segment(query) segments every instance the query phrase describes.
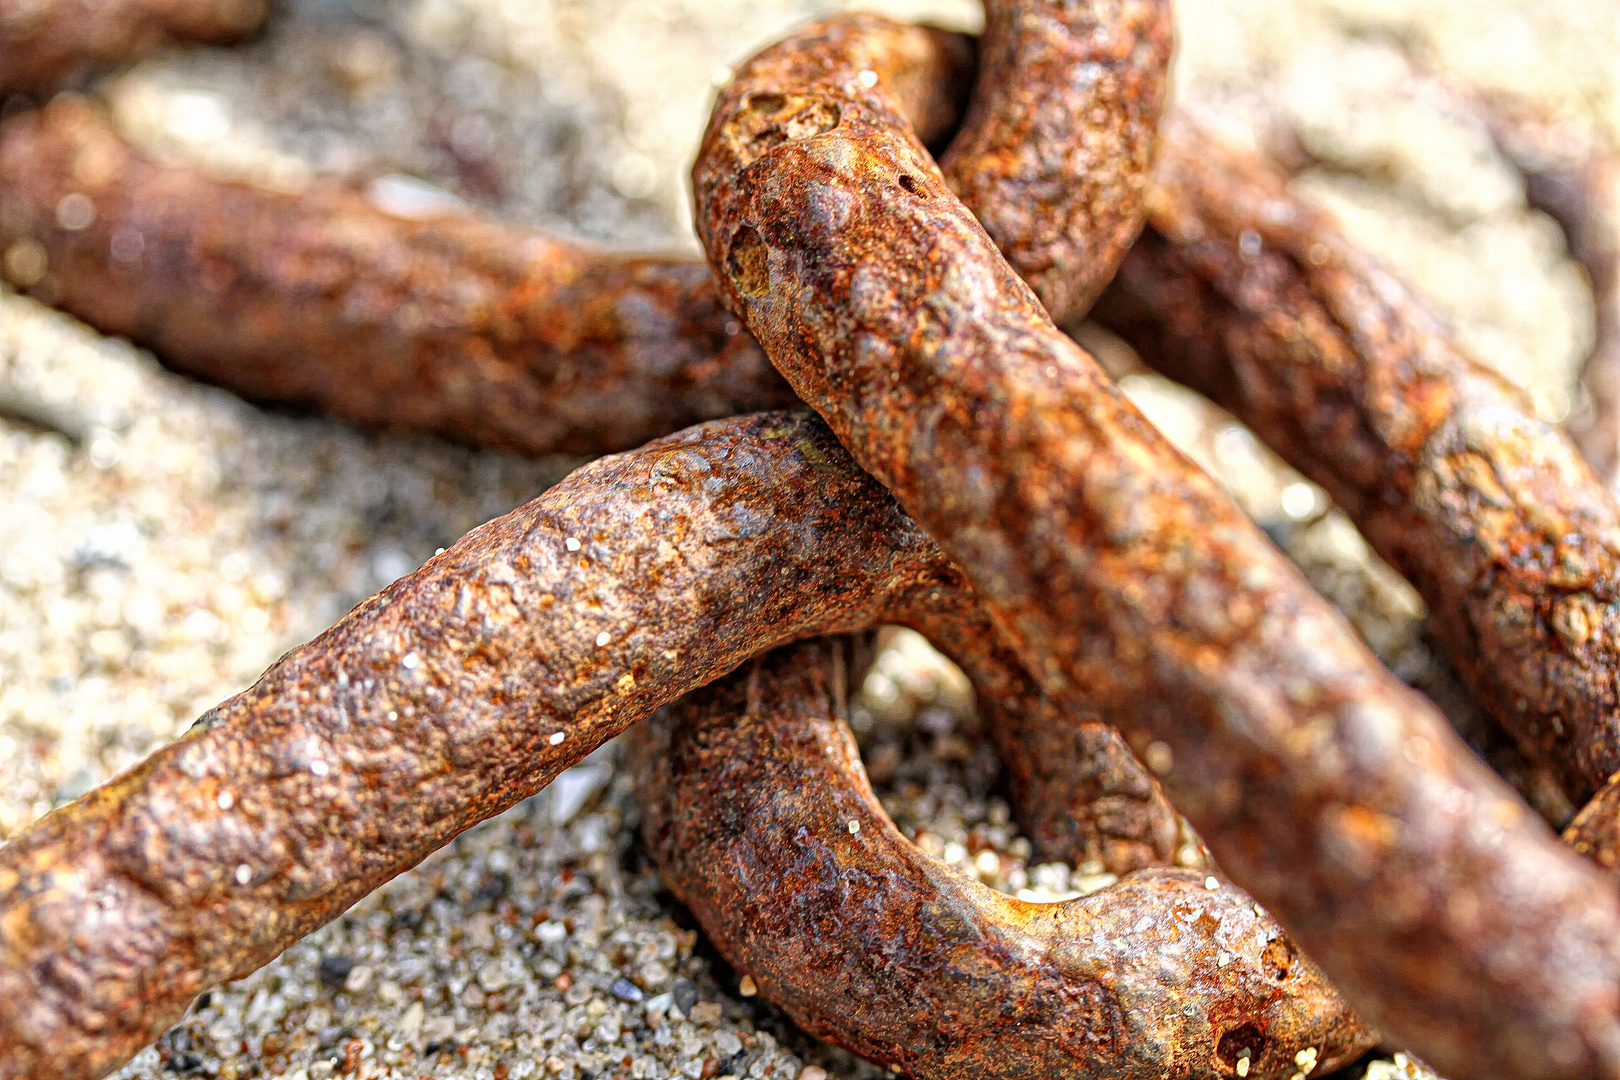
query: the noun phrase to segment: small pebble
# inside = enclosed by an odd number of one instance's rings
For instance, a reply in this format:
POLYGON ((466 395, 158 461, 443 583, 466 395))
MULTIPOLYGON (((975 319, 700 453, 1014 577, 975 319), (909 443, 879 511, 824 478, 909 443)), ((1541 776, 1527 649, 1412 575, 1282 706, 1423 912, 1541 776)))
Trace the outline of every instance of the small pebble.
POLYGON ((623 1001, 634 1003, 643 1002, 644 996, 642 990, 629 980, 624 978, 619 978, 613 982, 609 991, 617 998, 623 1001))
POLYGON ((746 998, 755 996, 758 992, 757 986, 751 975, 743 975, 739 982, 738 989, 739 995, 746 998))
POLYGON ((356 962, 347 956, 327 953, 320 958, 318 969, 321 982, 333 990, 342 989, 356 962))
POLYGON ((677 1010, 684 1016, 690 1016, 692 1010, 697 1001, 697 989, 694 983, 686 978, 676 979, 671 991, 673 1002, 677 1010))
POLYGON ((477 978, 479 983, 486 992, 495 992, 505 987, 508 981, 501 964, 493 960, 479 967, 477 978))

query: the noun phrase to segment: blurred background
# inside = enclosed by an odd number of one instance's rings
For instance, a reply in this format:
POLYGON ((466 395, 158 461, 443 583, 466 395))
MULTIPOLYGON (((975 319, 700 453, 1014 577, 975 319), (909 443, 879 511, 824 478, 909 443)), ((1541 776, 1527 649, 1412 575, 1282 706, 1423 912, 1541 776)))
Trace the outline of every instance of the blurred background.
MULTIPOLYGON (((511 458, 266 411, 166 372, 150 357, 0 288, 0 841, 177 735, 202 711, 249 684, 275 658, 482 521, 532 497, 578 462, 511 458)), ((693 251, 686 174, 715 89, 743 56, 810 17, 853 6, 975 30, 979 5, 952 0, 849 4, 803 0, 298 0, 278 5, 260 38, 239 48, 178 50, 90 82, 128 136, 152 153, 293 191, 320 177, 411 177, 508 220, 628 247, 693 251)), ((877 1072, 800 1034, 751 997, 662 892, 633 839, 634 798, 611 745, 534 800, 480 828, 254 976, 208 996, 188 1020, 119 1075, 320 1078, 337 1074, 454 1077, 853 1077, 877 1072)), ((1593 338, 1593 298, 1555 223, 1526 206, 1523 179, 1460 99, 1501 92, 1613 138, 1620 134, 1620 6, 1606 0, 1181 0, 1175 95, 1236 137, 1290 158, 1301 193, 1338 213, 1351 236, 1400 270, 1444 312, 1476 355, 1528 389, 1541 414, 1557 421, 1584 407, 1575 377, 1593 338), (1416 71, 1458 88, 1458 98, 1413 92, 1416 71)), ((995 756, 977 739, 970 692, 918 639, 891 634, 856 714, 870 769, 897 821, 926 848, 993 886, 1050 900, 1107 883, 1089 867, 1034 866, 997 793, 995 756)), ((1422 639, 1422 605, 1312 486, 1277 463, 1244 428, 1191 394, 1136 370, 1120 344, 1080 330, 1148 413, 1230 489, 1403 677, 1443 695, 1446 680, 1422 639)))

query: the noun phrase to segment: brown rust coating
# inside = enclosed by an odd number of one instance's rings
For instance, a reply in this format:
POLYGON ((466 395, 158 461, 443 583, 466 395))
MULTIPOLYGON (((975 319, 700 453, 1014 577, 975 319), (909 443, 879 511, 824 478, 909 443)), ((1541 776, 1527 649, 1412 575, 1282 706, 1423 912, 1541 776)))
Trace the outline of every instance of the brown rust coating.
POLYGON ((1278 916, 1367 1019, 1459 1080, 1612 1077, 1620 1070, 1620 899, 1598 871, 1567 851, 1515 795, 1468 752, 1434 709, 1378 665, 1350 628, 1200 471, 1179 455, 1051 322, 944 182, 884 91, 857 78, 866 57, 832 52, 818 27, 752 59, 720 97, 694 172, 698 229, 732 304, 803 398, 823 413, 843 443, 962 564, 1001 630, 1055 698, 1083 691, 1133 739, 1165 742, 1174 765, 1160 780, 1230 874, 1278 916), (755 141, 765 127, 798 130, 793 140, 755 141))
POLYGON ((62 83, 89 65, 120 62, 144 55, 170 42, 221 43, 239 39, 259 26, 269 5, 263 0, 0 0, 0 96, 10 92, 45 89, 62 83))
MULTIPOLYGON (((212 178, 198 170, 152 162, 124 143, 91 105, 62 99, 0 127, 0 269, 14 284, 98 328, 150 347, 172 366, 257 400, 317 409, 371 426, 426 432, 482 446, 522 452, 595 453, 624 450, 695 422, 798 403, 752 339, 723 307, 706 264, 681 257, 622 255, 457 212, 412 221, 391 215, 354 191, 325 186, 297 195, 212 178)), ((942 137, 956 124, 975 61, 969 39, 932 28, 885 23, 879 32, 907 113, 926 133, 942 137)))
POLYGON ((1257 159, 1231 151, 1184 122, 1167 132, 1159 162, 1149 226, 1098 309, 1098 319, 1133 343, 1147 362, 1233 411, 1287 460, 1326 488, 1379 553, 1418 587, 1430 609, 1434 634, 1474 695, 1537 761, 1551 766, 1578 805, 1620 767, 1620 512, 1567 437, 1538 418, 1523 395, 1461 351, 1435 315, 1401 283, 1346 241, 1333 223, 1286 192, 1282 178, 1257 159))
POLYGON ((808 413, 775 413, 710 424, 584 467, 525 507, 478 529, 275 665, 254 687, 210 712, 191 732, 122 776, 48 816, 0 848, 0 1079, 97 1077, 126 1059, 175 1021, 197 992, 252 970, 475 823, 508 808, 632 722, 767 648, 801 636, 861 629, 958 575, 938 549, 808 413))
MULTIPOLYGON (((956 568, 808 413, 777 413, 710 424, 582 469, 529 505, 478 530, 275 666, 254 688, 218 708, 183 739, 0 847, 0 1079, 32 1077, 45 1061, 57 1078, 99 1075, 127 1058, 174 1020, 200 990, 250 971, 473 823, 505 809, 639 717, 767 647, 801 635, 899 620, 929 632, 975 676, 989 717, 1051 716, 1052 707, 999 643, 956 568)), ((1081 715, 1064 741, 1078 756, 1048 771, 1039 792, 1063 801, 1040 809, 1056 850, 1101 859, 1118 872, 1166 860, 1174 840, 1175 813, 1111 728, 1081 715), (1071 805, 1080 823, 1059 824, 1071 805)))
MULTIPOLYGON (((0 270, 17 286, 102 330, 148 345, 172 366, 257 400, 321 410, 369 426, 428 432, 474 445, 528 452, 615 452, 702 420, 797 403, 752 339, 723 308, 706 265, 674 257, 624 256, 455 212, 415 221, 391 216, 355 192, 327 187, 296 195, 214 179, 195 169, 155 163, 124 143, 91 105, 66 99, 0 128, 0 270), (79 220, 61 211, 68 198, 80 198, 79 220)), ((1169 49, 1168 5, 1162 0, 1131 0, 1120 5, 989 3, 985 77, 945 165, 968 202, 1022 254, 1020 264, 1054 307, 1076 315, 1105 282, 1139 224, 1141 195, 1169 49)), ((967 39, 933 29, 844 19, 845 33, 868 40, 885 82, 926 139, 942 138, 958 120, 975 57, 967 39)))
POLYGON ((887 619, 918 631, 962 669, 973 685, 979 709, 1000 756, 1015 811, 1038 859, 1077 865, 1094 860, 1115 874, 1172 863, 1177 851, 1181 824, 1153 777, 1138 760, 1120 735, 1086 704, 1073 698, 1061 705, 1043 692, 1001 637, 972 589, 957 571, 957 579, 912 593, 903 606, 887 613, 887 619))
POLYGON ((1154 152, 1156 127, 1165 96, 1172 35, 1169 0, 1109 0, 1105 3, 987 0, 976 87, 969 112, 940 164, 954 192, 969 207, 1061 326, 1082 317, 1106 284, 1141 227, 1145 189, 1154 152))
POLYGON ((1312 1049, 1324 1073, 1354 1058, 1373 1043, 1318 970, 1241 891, 1195 870, 1143 870, 1094 895, 1060 904, 1026 904, 968 879, 906 842, 873 795, 843 716, 845 642, 818 640, 781 650, 688 697, 633 730, 631 751, 646 840, 667 884, 694 913, 717 948, 806 1030, 915 1078, 1232 1078, 1243 1055, 1251 1078, 1287 1078, 1301 1071, 1295 1055, 1312 1049))
POLYGON ((1563 836, 1566 843, 1612 873, 1620 873, 1620 774, 1609 781, 1576 815, 1564 831, 1563 836))
POLYGON ((296 195, 212 179, 197 170, 153 163, 122 142, 90 105, 61 100, 0 128, 0 258, 12 282, 98 328, 150 347, 172 366, 257 400, 319 409, 369 426, 427 432, 488 447, 525 452, 594 453, 625 449, 699 421, 796 403, 753 340, 721 306, 708 267, 685 258, 621 256, 459 212, 414 221, 390 216, 356 192, 327 187, 296 195), (63 199, 87 199, 95 220, 77 229, 63 199))

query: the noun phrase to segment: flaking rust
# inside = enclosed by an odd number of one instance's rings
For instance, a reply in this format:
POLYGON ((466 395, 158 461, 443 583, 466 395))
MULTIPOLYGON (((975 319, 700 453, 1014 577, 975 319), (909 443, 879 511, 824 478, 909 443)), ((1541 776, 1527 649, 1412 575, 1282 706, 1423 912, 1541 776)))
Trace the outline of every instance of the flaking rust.
POLYGON ((61 99, 0 126, 0 268, 11 283, 93 325, 152 348, 171 366, 257 400, 313 408, 369 426, 425 432, 493 448, 525 452, 597 453, 627 449, 703 420, 793 405, 796 399, 721 303, 707 268, 688 259, 618 255, 453 210, 414 220, 386 212, 360 193, 327 185, 297 195, 214 179, 195 169, 152 162, 122 141, 94 107, 77 99, 61 99))
POLYGON ((718 949, 806 1030, 913 1077, 1030 1078, 1291 1077, 1307 1059, 1325 1072, 1353 1059, 1374 1043, 1317 969, 1243 892, 1202 870, 1140 870, 1096 894, 1059 904, 1033 904, 1006 897, 923 854, 898 832, 871 791, 838 704, 846 700, 844 642, 820 640, 778 650, 635 727, 630 746, 646 840, 668 884, 693 911, 718 949))
POLYGON ((1166 91, 1172 32, 1169 0, 1126 0, 1116 3, 1052 3, 1039 0, 988 0, 978 76, 970 110, 939 165, 948 182, 1027 281, 1060 325, 1082 318, 1117 267, 1142 225, 1146 184, 1155 150, 1155 135, 1166 91))
MULTIPOLYGON (((256 964, 475 821, 512 804, 623 724, 786 638, 900 620, 932 634, 984 686, 1027 807, 1067 790, 1073 835, 1049 806, 1035 838, 1125 868, 1163 860, 1169 808, 1085 699, 1118 714, 1233 869, 1266 898, 1375 1016, 1462 1078, 1614 1074, 1617 904, 1364 653, 1255 533, 1060 339, 944 186, 903 121, 934 138, 950 128, 965 67, 962 39, 860 18, 825 23, 748 70, 723 102, 708 141, 743 172, 709 177, 752 208, 701 217, 731 299, 858 452, 962 559, 991 604, 982 610, 955 568, 814 423, 782 416, 714 425, 579 473, 562 492, 486 528, 372 602, 134 772, 48 819, 0 852, 0 914, 13 955, 0 964, 0 1075, 92 1075, 139 1047, 201 987, 256 964), (1039 775, 1052 735, 1084 750, 1087 773, 1039 775), (671 543, 713 571, 695 579, 667 560, 671 543), (1040 678, 1022 671, 989 628, 1006 633, 1040 678), (785 296, 785 270, 809 291, 785 296)), ((61 102, 0 137, 0 249, 9 278, 90 319, 110 318, 185 366, 254 395, 510 448, 594 450, 636 441, 711 412, 791 400, 692 264, 593 252, 464 217, 406 221, 346 192, 290 199, 139 161, 75 102, 61 102), (265 235, 222 220, 194 229, 183 200, 216 196, 275 224, 265 235), (169 296, 127 278, 130 255, 173 273, 169 296), (339 225, 363 234, 353 247, 330 243, 339 225), (374 288, 387 302, 344 305, 374 288)), ((1060 318, 1077 316, 1133 231, 1168 39, 1163 5, 1115 4, 1112 29, 1084 5, 992 4, 979 96, 944 170, 1060 318)), ((1485 535, 1528 503, 1497 504, 1486 481, 1501 432, 1486 422, 1458 435, 1446 512, 1485 535)), ((1510 423, 1535 483, 1567 480, 1563 444, 1510 423)), ((1550 617, 1531 606, 1540 646, 1601 627, 1604 613, 1558 601, 1550 617)), ((1407 402, 1378 381, 1349 387, 1372 426, 1401 426, 1407 402)), ((1557 549, 1535 566, 1548 581, 1586 572, 1557 549)), ((1553 494, 1534 504, 1547 514, 1584 515, 1553 494)), ((1237 252, 1273 241, 1237 231, 1237 252)), ((1399 305, 1374 274, 1376 302, 1399 305)))
POLYGON ((1150 364, 1231 409, 1285 459, 1325 487, 1381 555, 1416 586, 1429 606, 1433 631, 1475 697, 1517 740, 1531 759, 1551 766, 1578 805, 1620 767, 1620 511, 1565 434, 1539 418, 1524 395, 1461 351, 1439 319, 1404 285, 1348 243, 1333 222, 1288 193, 1281 176, 1258 159, 1230 150, 1183 121, 1163 143, 1149 225, 1098 310, 1101 321, 1127 338, 1150 364))
MULTIPOLYGON (((122 140, 95 107, 79 99, 62 99, 0 126, 0 271, 11 284, 101 330, 150 347, 171 366, 259 401, 315 409, 368 426, 425 432, 479 446, 530 453, 618 452, 703 420, 794 405, 796 399, 747 332, 724 308, 707 265, 682 257, 614 253, 452 209, 411 209, 402 217, 358 192, 326 185, 296 194, 212 178, 202 170, 152 161, 122 140)), ((927 141, 955 134, 944 168, 992 230, 1020 250, 1046 301, 1077 315, 1106 282, 1141 223, 1144 180, 1169 57, 1169 10, 1164 0, 1100 7, 1006 0, 991 3, 974 107, 963 121, 963 99, 976 66, 972 43, 959 35, 872 18, 832 20, 827 33, 865 42, 873 68, 927 141)))
POLYGON ((1132 738, 1165 743, 1176 766, 1160 780, 1229 873, 1277 915, 1368 1020, 1457 1079, 1612 1076, 1620 1067, 1620 904, 1604 877, 1565 848, 1504 784, 1468 753, 1432 707, 1381 668, 1348 626, 1220 492, 1165 441, 1049 319, 947 186, 881 84, 863 84, 864 56, 803 58, 819 41, 814 31, 755 56, 720 95, 694 174, 699 232, 732 304, 800 395, 826 417, 842 442, 962 564, 996 622, 1050 694, 1085 693, 1132 738), (838 123, 795 126, 809 109, 838 123))
POLYGON ((277 663, 254 687, 209 712, 188 734, 113 781, 38 821, 0 850, 0 1078, 95 1077, 120 1064, 172 1024, 199 991, 252 970, 472 825, 515 804, 630 723, 774 645, 808 634, 865 629, 910 592, 957 576, 933 544, 809 415, 779 412, 708 425, 584 467, 531 503, 480 528, 277 663))
MULTIPOLYGON (((708 424, 582 468, 527 506, 478 529, 275 665, 253 688, 211 711, 184 737, 115 780, 35 823, 0 850, 0 1078, 93 1077, 111 1070, 163 1031, 201 990, 250 971, 477 822, 511 807, 626 726, 765 650, 798 637, 946 617, 985 627, 959 571, 809 413, 772 413, 708 424)), ((1103 800, 1118 811, 1096 829, 1064 837, 1075 850, 1152 861, 1175 814, 1112 731, 1088 713, 1080 740, 1102 758, 1077 762, 1076 798, 1103 800)), ((1025 674, 996 669, 1009 655, 983 636, 946 637, 969 670, 985 674, 986 702, 1004 711, 1047 708, 1025 674)))
POLYGON ((964 671, 973 685, 979 709, 1000 756, 1013 806, 1038 859, 1078 865, 1095 861, 1115 875, 1146 867, 1171 865, 1178 851, 1181 824, 1153 777, 1106 719, 1076 700, 1062 705, 1044 692, 1001 638, 971 587, 955 568, 955 579, 911 593, 905 604, 888 612, 889 621, 917 630, 964 671))
POLYGON ((1620 776, 1611 779, 1577 814, 1564 831, 1563 836, 1566 843, 1612 873, 1620 873, 1620 776))

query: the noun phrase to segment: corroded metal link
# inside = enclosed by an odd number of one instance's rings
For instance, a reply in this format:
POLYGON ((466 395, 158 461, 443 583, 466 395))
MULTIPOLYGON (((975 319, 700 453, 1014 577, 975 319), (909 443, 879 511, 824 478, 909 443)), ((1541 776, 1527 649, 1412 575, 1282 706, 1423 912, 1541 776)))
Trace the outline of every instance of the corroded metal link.
MULTIPOLYGON (((190 733, 127 773, 34 824, 0 851, 0 1078, 100 1076, 160 1034, 202 989, 249 972, 478 821, 507 809, 631 723, 766 649, 799 637, 900 621, 926 627, 947 616, 969 632, 941 639, 981 681, 991 715, 1051 710, 990 637, 959 572, 809 413, 775 413, 713 423, 584 467, 523 508, 480 528, 274 666, 253 688, 208 713, 190 733)), ((1119 870, 1161 859, 1176 816, 1112 730, 1086 715, 1076 725, 1073 794, 1114 809, 1104 820, 1058 836, 1070 849, 1106 858, 1119 870)))
MULTIPOLYGON (((80 100, 62 100, 0 126, 0 271, 12 284, 98 328, 150 347, 171 366, 256 400, 312 408, 370 426, 425 432, 480 446, 531 453, 620 451, 705 419, 791 406, 797 401, 751 337, 722 306, 708 266, 686 258, 615 254, 460 212, 436 211, 420 221, 394 215, 355 192, 323 186, 298 195, 214 179, 200 170, 153 162, 122 141, 95 108, 80 100)), ((1047 301, 1072 313, 1103 287, 1141 221, 1142 191, 1170 48, 1166 0, 1131 0, 1098 17, 1090 4, 989 3, 984 68, 971 113, 955 139, 945 167, 988 226, 1019 248, 1047 301)), ((830 20, 827 32, 863 42, 868 59, 928 141, 954 129, 975 64, 971 42, 959 35, 860 16, 830 20)))
POLYGON ((904 606, 889 611, 887 619, 918 631, 962 669, 972 683, 983 718, 1000 757, 1016 815, 1038 859, 1078 865, 1094 860, 1116 875, 1146 867, 1170 865, 1176 856, 1181 824, 1157 784, 1118 733, 1081 700, 1070 699, 1061 705, 1045 694, 1005 644, 970 586, 963 581, 950 586, 915 591, 904 606))
POLYGON ((629 724, 774 645, 802 636, 870 627, 911 593, 959 578, 946 558, 808 413, 778 413, 717 422, 584 467, 525 507, 481 527, 275 665, 255 686, 211 711, 188 734, 130 771, 34 824, 0 850, 0 1077, 93 1077, 124 1061, 175 1021, 198 991, 253 970, 470 826, 515 804, 629 724))
MULTIPOLYGON (((871 599, 938 582, 945 562, 908 522, 869 523, 831 541, 833 490, 792 537, 760 537, 785 523, 748 485, 828 486, 804 470, 827 465, 851 484, 862 478, 821 432, 796 438, 802 419, 786 418, 776 428, 680 438, 625 460, 610 481, 639 493, 616 507, 564 487, 478 533, 277 666, 252 691, 218 709, 188 738, 11 843, 0 860, 0 887, 11 904, 9 1038, 19 1076, 45 1057, 63 1075, 101 1071, 155 1035, 204 986, 249 969, 475 821, 511 804, 643 711, 785 637, 872 621, 871 599), (774 582, 785 571, 802 592, 730 609, 724 581, 660 573, 673 537, 703 543, 707 553, 753 542, 802 560, 730 567, 774 582), (603 574, 534 593, 535 543, 557 541, 603 574), (678 633, 655 650, 652 640, 695 593, 719 606, 690 649, 678 633), (582 514, 617 542, 607 557, 590 541, 521 524, 549 514, 577 520, 582 514), (641 495, 701 482, 722 506, 653 508, 641 495), (428 779, 430 797, 390 823, 380 811, 398 779, 412 789, 428 779), (482 591, 502 593, 519 632, 503 637, 479 608, 482 591), (607 686, 595 686, 605 649, 640 655, 607 686), (639 549, 632 525, 655 515, 664 527, 654 553, 639 549), (840 568, 838 561, 887 537, 890 556, 840 568), (695 479, 693 473, 722 461, 758 475, 695 479), (580 642, 599 620, 631 620, 634 642, 612 629, 580 642), (794 444, 747 451, 751 436, 794 444), (541 614, 581 625, 547 631, 541 614), (353 726, 364 736, 352 746, 335 737, 353 726), (503 763, 472 776, 466 769, 484 759, 503 763), (765 638, 740 629, 756 615, 765 638), (468 628, 466 601, 485 625, 468 628)), ((238 186, 215 186, 135 159, 79 104, 66 102, 16 124, 9 158, 16 185, 5 213, 7 273, 35 270, 31 284, 49 294, 119 271, 119 260, 179 267, 201 287, 167 309, 139 290, 112 295, 109 311, 138 337, 173 322, 199 351, 238 334, 256 349, 274 338, 278 349, 323 300, 340 307, 373 287, 478 338, 502 340, 512 326, 487 312, 489 296, 457 297, 445 282, 458 271, 494 265, 481 284, 511 285, 512 251, 475 224, 399 229, 352 198, 323 223, 356 225, 353 249, 298 233, 295 204, 238 186), (188 231, 171 223, 198 193, 223 195, 229 217, 248 218, 270 205, 268 233, 188 231), (207 296, 273 279, 280 272, 299 313, 213 305, 207 296), (62 192, 15 194, 43 175, 31 150, 43 145, 91 213, 62 215, 62 192), (405 249, 403 284, 344 274, 381 250, 383 266, 405 249), (170 223, 148 234, 143 213, 170 223), (281 229, 297 241, 277 249, 281 229)), ((1053 840, 1122 868, 1162 858, 1173 813, 1109 728, 1090 720, 1065 745, 1098 750, 1080 789, 1108 813, 1053 840)), ((613 344, 648 324, 654 345, 700 335, 680 320, 622 316, 697 293, 696 325, 718 324, 698 268, 558 251, 559 277, 586 278, 579 299, 601 289, 613 314, 591 325, 613 344)), ((870 20, 861 28, 876 79, 913 90, 912 113, 943 128, 955 109, 935 88, 952 85, 966 52, 959 37, 870 20)), ((464 435, 470 414, 485 422, 504 395, 467 394, 492 365, 469 362, 430 386, 427 417, 446 397, 464 435)), ((301 372, 279 373, 267 347, 246 353, 246 380, 312 393, 301 372)), ((381 378, 383 407, 354 396, 327 401, 353 413, 398 406, 399 380, 381 378)), ((1027 675, 991 697, 1035 708, 1027 675)), ((590 331, 565 341, 563 362, 589 357, 590 331)), ((569 296, 532 282, 542 315, 569 296)), ((388 341, 382 351, 383 371, 410 368, 388 341)), ((918 610, 897 600, 897 619, 918 610)), ((869 482, 864 490, 896 513, 869 482)))
MULTIPOLYGON (((0 127, 0 270, 12 283, 100 329, 151 347, 172 366, 258 400, 313 408, 372 426, 427 432, 492 448, 529 452, 597 453, 624 450, 700 421, 796 404, 795 397, 721 302, 707 266, 689 258, 616 254, 461 212, 439 212, 417 221, 391 214, 356 192, 326 186, 296 195, 211 178, 198 170, 150 162, 123 142, 94 108, 81 100, 63 100, 0 127)), ((961 35, 882 20, 864 27, 911 117, 934 138, 955 128, 974 67, 972 42, 961 35)))
POLYGON ((1297 1054, 1309 1051, 1324 1072, 1348 1062, 1377 1041, 1359 1025, 1320 972, 1242 891, 1199 870, 1140 870, 1091 896, 1059 904, 1030 904, 995 892, 921 853, 900 834, 872 794, 843 716, 846 642, 819 640, 777 651, 633 728, 631 750, 646 841, 668 885, 695 914, 715 947, 808 1031, 913 1077, 1051 1078, 1287 1078, 1300 1072, 1297 1054))
MULTIPOLYGON (((386 213, 356 192, 327 187, 296 195, 213 179, 194 169, 152 163, 124 143, 90 104, 63 99, 0 127, 0 268, 12 283, 98 328, 153 348, 169 365, 257 400, 313 408, 371 426, 426 432, 488 447, 525 452, 597 453, 627 449, 703 420, 793 405, 796 399, 721 303, 708 268, 689 259, 616 255, 461 212, 410 220, 386 213), (77 219, 59 211, 79 199, 77 219)), ((943 63, 958 50, 942 49, 933 59, 943 63)))
POLYGON ((800 395, 822 412, 842 441, 961 562, 1002 630, 1054 697, 1084 689, 1130 737, 1165 742, 1175 765, 1161 780, 1227 870, 1283 922, 1369 1020, 1459 1079, 1612 1076, 1620 1067, 1620 901, 1602 875, 1560 845, 1511 790, 1466 751, 1435 710, 1378 665, 1348 626, 1203 474, 1172 449, 1080 350, 1060 334, 946 185, 880 83, 866 86, 857 63, 801 60, 821 42, 815 29, 754 57, 720 96, 694 174, 699 232, 732 304, 800 395), (761 141, 766 129, 799 137, 761 141))
POLYGON ((1210 396, 1239 416, 1286 459, 1326 488, 1379 553, 1418 587, 1430 609, 1434 633, 1475 696, 1536 760, 1551 766, 1578 805, 1620 768, 1620 510, 1565 435, 1540 419, 1522 394, 1462 352, 1435 315, 1401 283, 1347 242, 1333 222, 1287 193, 1283 178, 1257 158, 1233 152, 1183 122, 1163 143, 1148 230, 1097 310, 1102 321, 1131 341, 1149 364, 1210 396))
POLYGON ((89 65, 113 63, 136 58, 170 42, 219 43, 236 40, 252 32, 262 21, 269 5, 263 0, 0 0, 0 96, 10 92, 51 89, 89 65))
POLYGON ((970 208, 1061 325, 1084 316, 1142 226, 1145 187, 1155 148, 1155 134, 1166 91, 1172 32, 1169 0, 1125 0, 1113 3, 1053 3, 1042 0, 989 0, 980 48, 979 73, 969 112, 939 165, 958 196, 970 208))

